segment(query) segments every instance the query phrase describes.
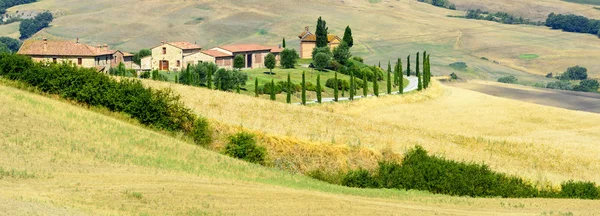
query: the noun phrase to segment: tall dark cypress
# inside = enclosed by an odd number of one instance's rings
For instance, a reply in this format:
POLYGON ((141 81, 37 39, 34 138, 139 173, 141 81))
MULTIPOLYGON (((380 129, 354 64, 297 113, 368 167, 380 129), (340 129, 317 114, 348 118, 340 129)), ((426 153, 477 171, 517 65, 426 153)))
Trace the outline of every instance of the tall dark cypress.
POLYGON ((417 53, 416 64, 416 75, 418 79, 418 91, 421 91, 422 89, 422 77, 420 71, 420 58, 419 60, 420 55, 418 51, 417 53))
POLYGON ((276 96, 275 91, 276 90, 274 80, 272 79, 271 85, 269 90, 270 92, 270 100, 276 101, 274 100, 276 100, 276 96))
POLYGON ((411 71, 410 62, 410 56, 411 55, 407 56, 407 69, 406 73, 407 77, 410 77, 411 75, 410 69, 411 71))
POLYGON ((282 43, 282 48, 286 48, 286 42, 285 38, 283 38, 282 43))
POLYGON ((292 88, 291 83, 291 78, 289 72, 288 74, 287 81, 286 86, 287 84, 286 93, 287 93, 286 97, 286 101, 289 105, 291 103, 291 99, 292 91, 291 86, 292 88))
POLYGON ((327 36, 328 32, 328 28, 326 26, 326 21, 322 20, 321 16, 320 18, 319 16, 315 33, 316 37, 316 47, 326 47, 328 44, 328 40, 327 36))
POLYGON ((255 97, 259 97, 258 88, 258 78, 256 78, 255 81, 255 97))
POLYGON ((334 101, 337 102, 339 97, 338 96, 339 92, 339 88, 337 72, 336 70, 334 77, 334 101))
POLYGON ((431 84, 431 67, 430 60, 430 56, 428 53, 427 58, 427 73, 428 71, 427 80, 427 84, 429 88, 431 84))
POLYGON ((306 86, 305 77, 305 73, 303 70, 302 77, 302 105, 306 105, 306 86))
POLYGON ((321 90, 322 92, 320 77, 320 73, 317 77, 317 81, 316 90, 317 101, 318 103, 322 103, 322 99, 321 90))
POLYGON ((378 77, 377 73, 376 72, 373 80, 373 87, 374 95, 378 97, 379 95, 378 77))
POLYGON ((354 98, 355 88, 354 71, 352 70, 350 70, 350 76, 351 74, 350 81, 350 85, 349 96, 349 100, 351 100, 351 102, 354 98))
POLYGON ((391 94, 392 90, 392 86, 391 73, 392 73, 391 68, 391 62, 389 61, 388 60, 387 77, 387 93, 388 95, 391 94))
POLYGON ((363 97, 366 98, 368 94, 368 84, 367 73, 363 73, 363 97))
POLYGON ((423 66, 422 81, 422 88, 425 89, 427 88, 427 53, 425 50, 423 53, 423 58, 422 56, 423 62, 422 61, 423 66))
POLYGON ((402 68, 402 63, 401 58, 398 58, 398 68, 399 66, 398 70, 400 75, 399 78, 398 82, 399 90, 399 94, 403 94, 404 86, 403 84, 404 80, 402 74, 403 74, 402 71, 403 71, 402 68))
POLYGON ((342 41, 347 43, 346 44, 349 46, 347 47, 353 47, 353 41, 352 32, 349 26, 347 26, 345 30, 345 31, 342 41))

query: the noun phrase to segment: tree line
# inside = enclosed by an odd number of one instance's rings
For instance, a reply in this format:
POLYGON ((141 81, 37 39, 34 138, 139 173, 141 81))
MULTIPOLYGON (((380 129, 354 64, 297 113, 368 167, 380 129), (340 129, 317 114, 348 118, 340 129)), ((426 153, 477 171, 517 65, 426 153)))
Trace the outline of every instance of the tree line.
POLYGON ((546 20, 545 25, 553 29, 560 29, 564 31, 569 32, 585 33, 597 35, 600 37, 600 20, 590 19, 586 17, 577 15, 569 14, 567 15, 551 13, 548 16, 546 20))
POLYGON ((492 13, 478 9, 474 10, 468 10, 465 17, 466 19, 470 19, 483 20, 492 21, 505 24, 518 24, 539 25, 543 25, 543 22, 536 22, 526 19, 522 17, 518 17, 505 12, 500 12, 492 13))
POLYGON ((34 18, 30 19, 26 19, 22 20, 19 26, 20 35, 20 39, 23 40, 28 38, 44 28, 48 27, 51 22, 52 22, 54 18, 52 14, 50 12, 46 11, 35 16, 34 18))
POLYGON ((0 53, 15 53, 18 51, 22 44, 19 40, 8 37, 0 37, 0 53))
POLYGON ((6 9, 7 9, 14 6, 36 2, 36 0, 0 0, 0 24, 2 24, 2 18, 5 16, 2 16, 6 13, 6 9))

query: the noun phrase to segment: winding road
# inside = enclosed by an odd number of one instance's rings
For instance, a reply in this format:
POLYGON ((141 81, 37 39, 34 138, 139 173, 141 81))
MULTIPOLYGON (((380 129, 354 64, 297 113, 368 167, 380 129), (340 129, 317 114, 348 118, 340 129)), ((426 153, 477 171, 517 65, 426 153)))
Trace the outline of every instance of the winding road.
MULTIPOLYGON (((404 88, 404 92, 410 92, 418 89, 418 80, 416 76, 409 76, 411 77, 404 76, 409 82, 409 84, 404 88)), ((322 103, 325 103, 334 102, 334 98, 322 98, 322 103)), ((337 99, 340 101, 345 101, 350 99, 347 97, 341 97, 337 99)), ((307 104, 310 104, 317 103, 317 102, 316 98, 315 100, 307 101, 307 104)), ((362 96, 355 96, 354 100, 360 99, 365 97, 361 95, 362 96)), ((395 91, 397 92, 393 92, 390 94, 399 94, 399 91, 395 91)), ((371 94, 366 97, 373 97, 376 95, 372 94, 371 94)), ((385 95, 388 93, 381 93, 378 95, 383 96, 381 95, 385 95)), ((300 104, 302 103, 298 103, 296 104, 300 104)))

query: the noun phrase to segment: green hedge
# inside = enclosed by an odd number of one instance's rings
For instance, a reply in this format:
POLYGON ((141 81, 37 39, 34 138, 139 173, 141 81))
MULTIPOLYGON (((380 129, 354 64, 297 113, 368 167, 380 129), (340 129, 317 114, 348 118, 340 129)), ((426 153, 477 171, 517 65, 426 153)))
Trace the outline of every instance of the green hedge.
MULTIPOLYGON (((29 57, 11 54, 0 54, 0 75, 9 79, 23 82, 35 87, 46 93, 59 95, 63 98, 72 100, 92 106, 100 106, 105 107, 112 111, 125 113, 136 119, 141 123, 148 126, 171 131, 181 131, 188 134, 209 134, 208 127, 194 128, 198 117, 180 101, 180 97, 176 95, 169 89, 159 89, 145 88, 139 80, 125 79, 119 82, 106 75, 97 72, 93 69, 82 68, 64 63, 58 64, 34 63, 29 57), (201 133, 197 130, 206 130, 201 133)), ((196 135, 195 140, 210 140, 210 137, 200 138, 196 135)))

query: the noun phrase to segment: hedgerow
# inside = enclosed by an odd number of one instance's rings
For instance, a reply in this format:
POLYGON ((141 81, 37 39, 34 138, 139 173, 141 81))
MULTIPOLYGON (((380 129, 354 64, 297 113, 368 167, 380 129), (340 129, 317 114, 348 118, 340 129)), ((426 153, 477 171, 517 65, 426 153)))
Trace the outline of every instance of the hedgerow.
POLYGON ((98 72, 93 69, 81 68, 66 63, 58 64, 34 63, 29 57, 11 54, 0 54, 0 76, 25 83, 37 88, 45 93, 58 95, 63 98, 92 106, 98 106, 105 107, 114 112, 123 112, 136 119, 141 123, 148 126, 175 132, 179 131, 189 134, 204 134, 208 136, 203 138, 194 137, 194 140, 210 140, 208 127, 195 128, 198 117, 180 101, 180 97, 176 95, 169 89, 159 89, 145 88, 140 81, 129 79, 118 81, 98 72), (201 132, 198 130, 206 130, 201 132))

